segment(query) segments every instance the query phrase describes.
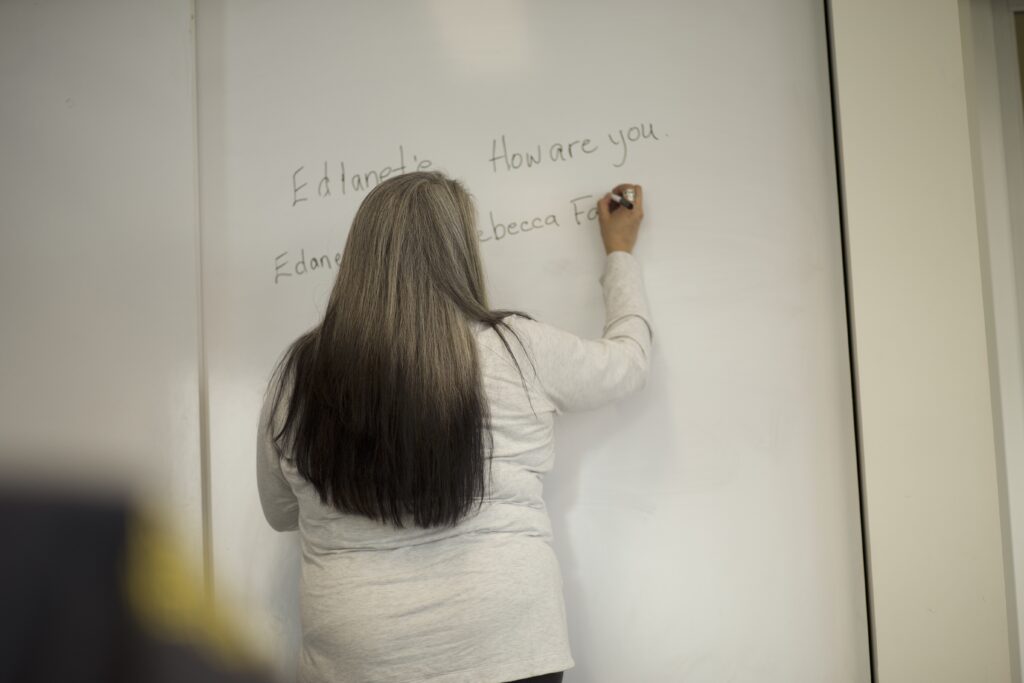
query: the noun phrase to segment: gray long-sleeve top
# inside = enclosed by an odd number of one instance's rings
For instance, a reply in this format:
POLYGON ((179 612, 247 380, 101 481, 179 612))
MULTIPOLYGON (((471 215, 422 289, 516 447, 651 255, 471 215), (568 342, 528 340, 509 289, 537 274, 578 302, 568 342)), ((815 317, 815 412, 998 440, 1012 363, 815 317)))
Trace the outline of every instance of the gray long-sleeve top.
POLYGON ((599 407, 642 387, 647 376, 652 336, 646 296, 638 262, 630 253, 608 254, 602 280, 607 321, 601 339, 586 340, 539 322, 513 315, 507 321, 523 344, 510 340, 519 370, 494 331, 481 325, 476 328, 484 391, 489 405, 493 448, 489 479, 482 507, 453 528, 425 529, 410 526, 402 530, 322 504, 314 488, 297 471, 288 454, 280 454, 267 435, 270 405, 266 402, 260 418, 257 451, 258 490, 266 518, 275 530, 300 530, 302 555, 300 680, 312 682, 477 683, 508 681, 573 667, 569 646, 560 571, 551 543, 551 526, 542 496, 543 475, 554 465, 553 428, 556 413, 599 407))

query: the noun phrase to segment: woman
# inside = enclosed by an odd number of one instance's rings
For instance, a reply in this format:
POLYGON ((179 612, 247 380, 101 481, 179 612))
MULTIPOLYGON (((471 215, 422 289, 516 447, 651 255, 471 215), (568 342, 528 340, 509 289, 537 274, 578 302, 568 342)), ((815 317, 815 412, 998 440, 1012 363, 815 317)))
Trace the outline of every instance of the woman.
POLYGON ((473 203, 461 184, 437 172, 415 172, 388 179, 369 192, 355 215, 323 322, 293 343, 271 379, 259 424, 258 483, 263 510, 273 529, 301 531, 301 681, 474 683, 559 680, 571 665, 560 573, 552 547, 550 522, 542 498, 542 479, 553 463, 553 416, 558 412, 597 407, 639 388, 646 378, 651 337, 643 283, 632 251, 642 217, 642 188, 620 184, 615 193, 635 187, 636 203, 631 210, 605 195, 598 203, 602 239, 608 256, 602 279, 607 315, 603 339, 590 342, 517 314, 487 308, 473 203))

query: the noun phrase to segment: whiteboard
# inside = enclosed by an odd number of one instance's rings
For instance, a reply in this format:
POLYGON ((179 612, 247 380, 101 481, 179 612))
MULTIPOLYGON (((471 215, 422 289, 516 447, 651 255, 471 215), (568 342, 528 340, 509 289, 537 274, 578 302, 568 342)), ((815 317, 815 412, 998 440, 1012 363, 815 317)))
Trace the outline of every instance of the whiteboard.
POLYGON ((197 19, 199 142, 205 326, 209 391, 213 562, 219 591, 253 608, 252 622, 283 673, 292 671, 298 646, 296 538, 271 532, 260 512, 253 476, 257 412, 270 370, 287 345, 321 316, 351 218, 370 185, 399 168, 438 168, 464 180, 477 202, 482 250, 493 306, 519 309, 578 334, 597 337, 603 324, 599 275, 604 257, 589 204, 619 181, 640 182, 649 201, 637 255, 644 266, 656 331, 652 378, 643 393, 598 412, 564 417, 557 425, 557 462, 545 488, 563 574, 575 666, 565 680, 604 683, 628 681, 870 681, 853 420, 823 8, 819 1, 630 3, 628 13, 612 2, 199 3, 197 19))

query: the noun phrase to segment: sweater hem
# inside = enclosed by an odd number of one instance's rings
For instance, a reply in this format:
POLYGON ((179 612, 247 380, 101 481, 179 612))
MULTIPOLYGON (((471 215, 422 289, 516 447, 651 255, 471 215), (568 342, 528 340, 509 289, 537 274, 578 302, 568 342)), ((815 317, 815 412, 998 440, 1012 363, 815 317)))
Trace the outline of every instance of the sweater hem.
POLYGON ((561 654, 525 660, 517 660, 498 665, 494 664, 464 669, 426 678, 403 679, 402 683, 504 683, 534 676, 561 671, 565 671, 573 667, 575 663, 571 656, 567 657, 561 654))

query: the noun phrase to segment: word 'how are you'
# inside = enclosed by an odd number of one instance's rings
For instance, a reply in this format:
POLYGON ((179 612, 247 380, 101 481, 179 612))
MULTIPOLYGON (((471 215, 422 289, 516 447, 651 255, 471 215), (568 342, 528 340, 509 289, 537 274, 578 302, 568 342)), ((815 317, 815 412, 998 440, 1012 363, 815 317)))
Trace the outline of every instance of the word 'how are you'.
MULTIPOLYGON (((600 144, 591 138, 585 138, 562 142, 554 142, 546 145, 540 144, 520 150, 510 145, 507 135, 503 134, 498 138, 493 138, 490 161, 492 172, 497 173, 501 170, 509 172, 525 168, 530 168, 544 164, 569 162, 592 155, 601 149, 602 140, 600 144)), ((611 163, 615 167, 621 167, 627 162, 630 144, 648 140, 661 141, 660 137, 656 134, 652 122, 607 133, 607 138, 619 161, 611 163)))

